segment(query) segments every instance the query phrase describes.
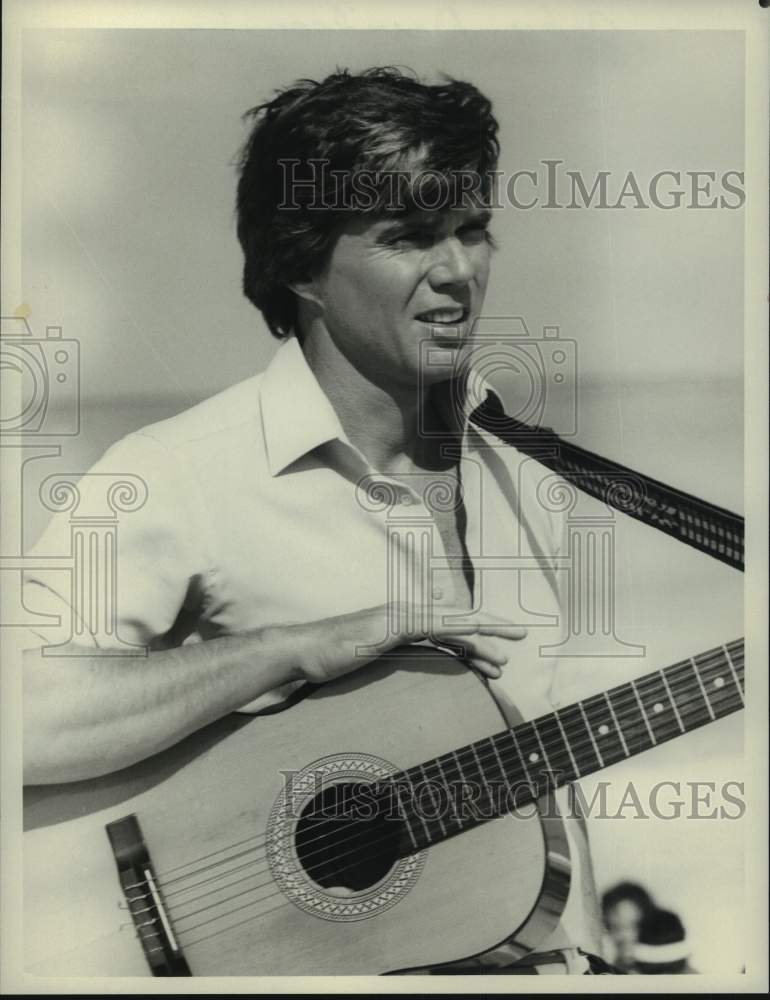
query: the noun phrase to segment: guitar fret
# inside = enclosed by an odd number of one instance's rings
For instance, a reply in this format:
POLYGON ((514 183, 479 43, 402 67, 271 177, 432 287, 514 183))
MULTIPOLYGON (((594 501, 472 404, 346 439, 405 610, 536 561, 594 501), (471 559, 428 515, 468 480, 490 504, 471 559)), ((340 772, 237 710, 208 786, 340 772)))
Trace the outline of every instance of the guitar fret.
POLYGON ((729 648, 726 646, 723 648, 725 652, 727 661, 733 676, 738 693, 741 700, 741 703, 745 705, 741 685, 738 678, 732 656, 731 656, 729 648))
POLYGON ((613 713, 628 756, 641 752, 655 745, 648 728, 645 723, 643 712, 640 712, 633 685, 629 684, 624 684, 605 693, 613 713))
POLYGON ((584 722, 586 730, 588 734, 599 764, 602 769, 605 765, 597 743, 592 732, 582 704, 583 703, 579 702, 577 704, 584 722))
POLYGON ((553 773, 553 768, 551 767, 551 763, 548 759, 548 755, 545 751, 545 747, 543 746, 543 742, 540 738, 540 734, 537 730, 537 725, 533 719, 532 724, 532 731, 535 735, 535 739, 537 740, 537 745, 539 746, 542 753, 546 768, 553 773))
POLYGON ((645 710, 645 714, 657 744, 663 742, 681 734, 681 729, 677 721, 673 705, 661 673, 657 672, 635 680, 635 689, 645 710))
POLYGON ((576 778, 581 776, 581 772, 572 750, 564 728, 558 714, 558 710, 553 714, 559 728, 563 741, 569 755, 574 772, 576 778))
POLYGON ((518 743, 514 730, 510 729, 507 734, 510 738, 513 744, 516 753, 522 766, 522 773, 526 780, 528 786, 533 789, 535 786, 525 760, 518 743))
POLYGON ((574 769, 576 779, 597 770, 602 766, 586 719, 579 703, 575 703, 564 707, 557 710, 554 715, 574 769))
POLYGON ((499 735, 496 740, 500 753, 497 760, 505 760, 504 769, 507 778, 511 779, 508 783, 508 796, 510 801, 513 792, 513 801, 521 805, 521 788, 525 791, 524 802, 530 802, 537 797, 537 786, 530 773, 513 729, 507 729, 499 735), (513 748, 513 758, 512 760, 510 750, 505 750, 504 740, 508 740, 513 748), (518 766, 514 763, 518 760, 518 766))
MULTIPOLYGON (((432 842, 432 837, 424 816, 423 817, 422 810, 418 804, 413 801, 412 810, 412 815, 417 817, 423 829, 426 841, 429 846, 432 842)), ((414 801, 414 785, 412 785, 412 797, 414 801)))
POLYGON ((554 776, 554 784, 559 785, 566 781, 572 781, 579 777, 579 772, 555 712, 535 720, 534 724, 542 746, 548 750, 547 757, 550 770, 554 776))
POLYGON ((418 841, 415 837, 405 808, 402 800, 399 786, 397 781, 394 786, 396 791, 397 798, 402 811, 402 819, 405 825, 410 838, 415 849, 419 849, 418 841))
POLYGON ((496 810, 495 801, 481 762, 478 755, 475 744, 471 744, 471 749, 479 769, 479 773, 489 800, 492 816, 496 815, 496 810))
POLYGON ((635 682, 632 680, 630 683, 637 702, 639 706, 642 717, 650 737, 652 744, 656 745, 657 741, 650 725, 648 717, 636 686, 635 682))
POLYGON ((489 739, 498 765, 502 780, 506 788, 506 800, 511 806, 515 804, 515 792, 513 798, 511 798, 511 791, 512 785, 508 778, 508 774, 501 758, 497 745, 498 737, 489 739))
POLYGON ((526 722, 517 726, 511 733, 528 778, 530 788, 535 799, 542 793, 540 780, 533 780, 534 765, 542 764, 542 750, 539 745, 539 741, 530 722, 526 722))
POLYGON ((707 707, 711 720, 715 720, 716 717, 708 697, 700 676, 699 671, 694 659, 691 659, 690 662, 694 672, 704 701, 707 707))
POLYGON ((595 695, 587 699, 583 699, 581 703, 592 736, 601 756, 603 766, 609 766, 627 757, 611 716, 607 713, 607 703, 604 695, 595 695))
POLYGON ((533 720, 531 723, 532 729, 535 735, 539 748, 542 753, 542 757, 545 762, 546 769, 553 774, 554 771, 551 765, 547 754, 545 750, 544 745, 537 727, 537 720, 533 720))
POLYGON ((446 829, 441 814, 441 803, 437 803, 432 785, 433 784, 427 773, 425 766, 421 764, 419 768, 425 780, 425 785, 427 788, 436 813, 436 819, 438 822, 442 835, 446 837, 446 829))
MULTIPOLYGON (((456 750, 452 750, 452 754, 457 764, 457 771, 460 776, 460 793, 457 798, 459 802, 466 806, 468 797, 466 791, 480 789, 480 783, 467 775, 459 758, 456 750)), ((472 805, 475 805, 476 800, 476 796, 470 796, 472 805)), ((463 747, 463 750, 467 751, 469 747, 463 747)), ((483 775, 479 774, 479 777, 483 779, 483 775)))
POLYGON ((681 732, 684 733, 685 729, 669 685, 664 672, 661 672, 660 676, 666 689, 670 703, 678 723, 681 732))
POLYGON ((731 640, 718 649, 712 652, 725 652, 729 651, 730 655, 734 655, 741 660, 739 666, 743 666, 745 648, 745 643, 743 638, 739 638, 741 639, 731 640))
POLYGON ((615 724, 617 733, 622 744, 624 752, 626 757, 630 756, 624 735, 620 727, 608 693, 604 692, 604 697, 615 724))
POLYGON ((697 671, 692 661, 688 660, 673 665, 665 669, 664 674, 670 689, 675 699, 680 718, 686 730, 696 728, 710 717, 710 707, 708 701, 701 692, 701 687, 698 682, 697 671), (704 718, 704 706, 706 711, 704 718))
POLYGON ((465 829, 464 821, 465 817, 461 814, 461 810, 463 803, 463 797, 462 793, 467 784, 466 777, 456 752, 452 751, 448 754, 444 755, 443 764, 443 768, 447 768, 444 773, 449 773, 448 784, 450 788, 454 786, 455 791, 452 796, 454 817, 461 829, 465 829), (456 778, 452 778, 452 770, 456 773, 456 778))
POLYGON ((465 805, 465 790, 471 783, 468 779, 465 773, 461 762, 456 751, 452 751, 451 754, 454 759, 456 769, 458 773, 460 785, 458 793, 455 797, 456 806, 465 805))
MULTIPOLYGON (((450 790, 451 786, 447 778, 441 762, 441 758, 435 758, 434 762, 441 777, 442 782, 447 789, 448 798, 451 803, 452 799, 450 790)), ((463 824, 457 813, 457 809, 455 807, 451 812, 452 817, 461 831, 463 828, 463 824)), ((456 799, 454 803, 456 807, 456 799)))
MULTIPOLYGON (((720 649, 694 657, 699 676, 706 692, 709 703, 717 719, 730 713, 744 704, 742 692, 736 680, 736 675, 731 669, 732 663, 726 658, 726 650, 720 649)), ((740 651, 735 650, 734 655, 740 651)))

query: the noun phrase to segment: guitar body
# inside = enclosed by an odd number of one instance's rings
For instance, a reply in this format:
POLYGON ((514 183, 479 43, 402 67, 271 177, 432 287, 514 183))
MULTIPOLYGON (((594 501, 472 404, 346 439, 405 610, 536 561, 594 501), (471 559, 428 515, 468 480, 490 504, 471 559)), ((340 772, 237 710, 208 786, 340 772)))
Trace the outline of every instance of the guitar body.
MULTIPOLYGON (((380 974, 448 962, 483 953, 513 935, 521 956, 539 946, 558 921, 569 887, 569 856, 563 824, 550 809, 547 820, 531 808, 484 823, 394 863, 371 884, 343 891, 310 880, 294 846, 295 814, 285 808, 285 772, 292 772, 298 806, 313 795, 312 782, 371 781, 492 734, 520 720, 506 719, 480 679, 447 655, 423 648, 380 660, 340 681, 317 688, 288 711, 257 717, 233 715, 131 769, 87 782, 27 788, 25 802, 25 943, 27 972, 40 975, 114 976, 150 975, 150 965, 126 903, 105 825, 135 814, 177 946, 194 976, 380 974)), ((377 838, 370 847, 376 867, 377 838)))

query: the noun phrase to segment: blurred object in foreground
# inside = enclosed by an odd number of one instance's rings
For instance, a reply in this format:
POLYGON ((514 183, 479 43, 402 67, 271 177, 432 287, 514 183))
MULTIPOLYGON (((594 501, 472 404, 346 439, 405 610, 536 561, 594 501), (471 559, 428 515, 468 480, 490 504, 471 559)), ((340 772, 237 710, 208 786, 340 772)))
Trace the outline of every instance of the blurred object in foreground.
POLYGON ((626 972, 637 972, 635 962, 635 948, 637 944, 639 927, 643 919, 655 911, 656 907, 651 897, 645 889, 633 882, 625 881, 616 884, 602 895, 602 915, 610 943, 610 953, 605 957, 614 965, 626 972))
POLYGON ((674 912, 655 909, 648 913, 639 924, 638 933, 638 940, 634 948, 636 970, 641 974, 690 974, 698 972, 689 963, 691 949, 681 920, 674 912))

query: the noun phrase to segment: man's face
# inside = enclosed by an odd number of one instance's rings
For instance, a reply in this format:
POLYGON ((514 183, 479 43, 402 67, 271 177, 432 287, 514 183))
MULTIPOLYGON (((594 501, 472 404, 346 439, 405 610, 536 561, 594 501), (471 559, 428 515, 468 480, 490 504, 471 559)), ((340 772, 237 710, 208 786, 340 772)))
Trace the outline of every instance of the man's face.
POLYGON ((338 350, 368 379, 386 388, 417 385, 421 342, 431 339, 448 348, 440 365, 430 363, 423 376, 431 381, 443 381, 456 374, 457 353, 467 343, 472 326, 481 309, 487 284, 492 249, 488 233, 490 212, 475 208, 426 212, 369 220, 359 217, 346 224, 322 273, 312 283, 325 327, 338 350))

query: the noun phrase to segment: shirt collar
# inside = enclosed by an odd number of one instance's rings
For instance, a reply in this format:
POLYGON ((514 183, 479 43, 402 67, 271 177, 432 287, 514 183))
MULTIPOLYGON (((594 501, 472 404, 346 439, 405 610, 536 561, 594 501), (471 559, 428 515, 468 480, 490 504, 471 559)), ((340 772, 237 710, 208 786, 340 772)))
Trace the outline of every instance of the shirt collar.
MULTIPOLYGON (((319 446, 333 440, 339 440, 352 448, 334 408, 318 382, 305 357, 296 335, 290 335, 279 347, 264 372, 261 390, 261 409, 268 464, 271 475, 277 476, 294 462, 319 446)), ((481 436, 479 430, 469 423, 470 414, 493 391, 487 380, 471 369, 466 381, 466 395, 444 384, 436 395, 436 407, 449 428, 466 442, 470 435, 481 436)))
POLYGON ((490 395, 497 396, 488 381, 471 367, 463 382, 459 381, 443 383, 436 387, 434 394, 434 405, 449 430, 468 444, 470 436, 477 436, 480 430, 469 420, 476 409, 485 402, 490 395))
POLYGON ((280 346, 264 373, 261 390, 261 408, 268 463, 271 475, 277 476, 295 461, 322 444, 335 439, 349 443, 338 417, 307 362, 296 335, 290 335, 280 346))

